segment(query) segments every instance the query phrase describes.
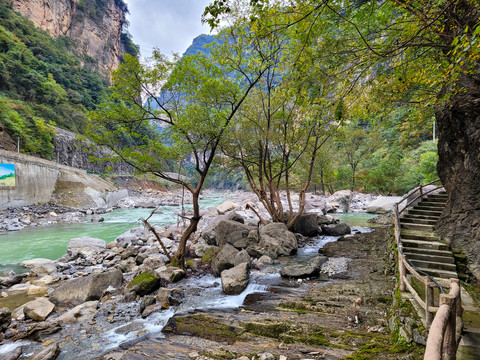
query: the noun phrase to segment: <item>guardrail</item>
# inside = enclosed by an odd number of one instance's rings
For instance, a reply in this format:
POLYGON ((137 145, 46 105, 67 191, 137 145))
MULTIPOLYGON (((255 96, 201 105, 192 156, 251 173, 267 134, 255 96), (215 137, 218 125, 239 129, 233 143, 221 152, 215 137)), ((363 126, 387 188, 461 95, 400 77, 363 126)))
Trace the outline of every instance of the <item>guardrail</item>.
POLYGON ((432 360, 451 359, 455 359, 455 355, 460 339, 463 328, 463 321, 461 317, 463 312, 461 305, 459 281, 455 279, 446 280, 436 279, 416 268, 407 258, 403 252, 403 248, 401 243, 400 220, 401 213, 429 194, 442 188, 440 181, 439 179, 425 185, 420 185, 416 193, 411 193, 404 196, 394 207, 394 211, 395 239, 398 250, 399 269, 400 281, 400 290, 404 292, 407 290, 412 294, 416 301, 425 311, 425 323, 427 328, 431 330, 428 337, 427 344, 427 350, 424 359, 432 360), (425 296, 423 300, 407 277, 407 273, 424 285, 425 291, 425 296), (435 307, 434 289, 439 288, 441 293, 439 299, 440 307, 435 307), (440 182, 440 185, 425 191, 425 187, 436 184, 440 182), (450 293, 446 294, 445 288, 450 288, 450 293))
POLYGON ((463 318, 462 320, 463 309, 461 305, 461 291, 458 279, 451 279, 450 290, 449 294, 440 294, 440 305, 431 326, 426 345, 426 349, 424 359, 433 360, 450 360, 455 359, 458 346, 461 338, 461 334, 463 327, 463 318))

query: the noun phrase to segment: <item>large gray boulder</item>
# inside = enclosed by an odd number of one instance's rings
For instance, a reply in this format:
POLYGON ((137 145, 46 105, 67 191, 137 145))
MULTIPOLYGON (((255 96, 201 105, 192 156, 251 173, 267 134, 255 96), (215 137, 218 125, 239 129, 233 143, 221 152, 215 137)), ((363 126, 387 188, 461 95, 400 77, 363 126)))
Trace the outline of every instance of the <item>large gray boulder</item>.
POLYGON ((401 197, 397 197, 379 196, 379 197, 371 202, 367 207, 367 212, 370 213, 379 214, 383 214, 392 213, 394 208, 395 203, 396 203, 401 200, 401 197))
POLYGON ((230 211, 235 209, 238 205, 231 201, 232 200, 228 200, 226 201, 220 205, 219 204, 216 208, 219 215, 223 215, 230 211))
POLYGON ((160 288, 157 294, 156 299, 158 303, 162 304, 166 303, 170 306, 175 306, 180 305, 183 301, 185 296, 184 292, 182 288, 160 288))
POLYGON ((121 287, 123 282, 123 277, 122 273, 119 269, 115 269, 104 272, 74 279, 67 282, 61 285, 50 294, 50 298, 54 301, 60 303, 70 302, 79 304, 87 301, 98 300, 106 289, 111 286, 115 288, 121 287))
POLYGON ((32 319, 36 321, 44 321, 53 310, 56 306, 45 297, 41 297, 36 299, 25 304, 23 310, 26 317, 32 319))
POLYGON ((235 257, 240 252, 236 248, 231 245, 227 243, 227 244, 223 245, 219 252, 216 254, 211 263, 211 267, 215 275, 215 276, 219 276, 222 271, 233 267, 235 262, 235 257))
POLYGON ((216 242, 218 246, 222 246, 227 243, 232 245, 237 248, 245 248, 248 244, 247 238, 249 233, 253 228, 253 227, 245 225, 239 222, 232 220, 224 220, 220 221, 215 230, 216 236, 216 242))
POLYGON ((322 265, 327 261, 327 257, 323 256, 315 256, 309 263, 305 265, 298 264, 285 266, 285 267, 281 269, 280 273, 282 277, 299 278, 311 277, 319 275, 322 265))
POLYGON ((9 270, 11 271, 4 271, 0 276, 0 289, 3 288, 8 288, 12 286, 20 283, 23 279, 25 275, 19 274, 14 273, 16 272, 9 270))
POLYGON ((342 190, 336 192, 330 196, 327 200, 336 211, 337 212, 348 212, 349 207, 352 200, 353 194, 354 193, 350 190, 342 190))
POLYGON ((155 290, 159 288, 161 280, 159 275, 155 272, 148 272, 137 275, 133 278, 128 284, 125 289, 126 293, 132 292, 138 295, 143 296, 149 294, 155 290))
POLYGON ((351 228, 345 223, 337 223, 339 224, 323 225, 322 224, 322 229, 324 234, 330 236, 340 236, 348 234, 352 233, 351 232, 351 228))
POLYGON ((294 228, 295 232, 308 237, 313 237, 321 233, 321 229, 319 225, 319 218, 317 214, 311 213, 306 213, 300 215, 295 224, 294 228))
POLYGON ((172 266, 162 266, 154 271, 159 277, 162 282, 168 284, 177 282, 184 278, 186 274, 184 270, 180 268, 172 266))
POLYGON ((244 224, 244 219, 239 215, 235 212, 232 212, 222 215, 216 217, 207 224, 202 230, 202 236, 207 244, 217 246, 216 235, 216 228, 220 222, 226 220, 230 220, 238 222, 244 224))
POLYGON ((296 253, 298 246, 297 238, 293 233, 289 231, 284 223, 269 223, 260 230, 260 239, 257 245, 254 246, 254 253, 261 255, 267 255, 274 259, 280 256, 287 256, 296 253))
POLYGON ((55 274, 57 270, 56 264, 54 260, 43 258, 38 258, 34 259, 28 260, 22 262, 21 265, 22 267, 29 268, 31 274, 36 276, 40 276, 55 274))
POLYGON ((71 256, 75 256, 80 255, 86 257, 99 252, 105 248, 106 244, 105 240, 85 236, 78 238, 74 238, 70 240, 67 249, 67 253, 71 256))
POLYGON ((221 276, 222 288, 224 293, 230 295, 235 295, 239 294, 245 290, 248 285, 249 281, 249 265, 246 263, 242 263, 232 268, 222 271, 221 276))

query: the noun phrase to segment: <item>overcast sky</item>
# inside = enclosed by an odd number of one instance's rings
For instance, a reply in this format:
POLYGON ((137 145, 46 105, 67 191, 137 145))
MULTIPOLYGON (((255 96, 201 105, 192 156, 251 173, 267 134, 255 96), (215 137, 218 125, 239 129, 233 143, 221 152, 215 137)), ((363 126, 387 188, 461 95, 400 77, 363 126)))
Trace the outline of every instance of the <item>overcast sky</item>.
POLYGON ((160 49, 162 53, 169 55, 173 53, 183 54, 195 37, 201 34, 210 34, 209 25, 201 25, 201 16, 205 8, 212 0, 126 0, 130 14, 126 15, 130 25, 128 30, 133 37, 134 43, 140 45, 142 58, 150 56, 154 48, 160 49))

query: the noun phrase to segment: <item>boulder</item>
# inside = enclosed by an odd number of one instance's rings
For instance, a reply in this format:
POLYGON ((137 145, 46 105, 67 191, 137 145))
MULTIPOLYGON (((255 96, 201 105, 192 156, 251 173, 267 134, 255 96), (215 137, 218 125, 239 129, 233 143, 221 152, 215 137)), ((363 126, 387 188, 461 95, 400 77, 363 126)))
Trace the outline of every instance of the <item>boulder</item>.
POLYGON ((0 332, 5 330, 9 325, 11 321, 11 312, 8 308, 4 307, 5 308, 0 308, 0 332))
POLYGON ((266 255, 262 255, 260 258, 256 259, 256 260, 253 265, 255 268, 260 270, 266 266, 266 265, 270 265, 273 264, 273 260, 268 256, 266 255))
POLYGON ((247 246, 247 238, 249 233, 252 229, 252 227, 243 224, 236 221, 230 220, 221 220, 215 229, 216 237, 216 242, 218 246, 223 246, 226 242, 230 244, 237 248, 242 248, 247 246))
POLYGON ((219 204, 216 208, 219 215, 223 215, 229 211, 234 210, 237 206, 236 204, 229 200, 226 201, 220 205, 219 204))
POLYGON ((41 351, 37 354, 33 356, 32 360, 54 360, 57 358, 60 353, 60 348, 58 344, 54 342, 47 346, 41 351))
POLYGON ((244 218, 232 211, 233 212, 223 215, 217 216, 212 220, 202 229, 202 236, 204 240, 205 240, 207 244, 217 246, 216 235, 216 228, 220 222, 226 220, 230 220, 238 222, 244 224, 244 218))
POLYGON ((322 265, 327 261, 327 257, 321 256, 316 256, 306 265, 297 264, 293 265, 288 265, 281 269, 280 274, 283 277, 297 278, 301 278, 317 276, 320 272, 322 265))
POLYGON ((239 294, 245 290, 248 285, 249 281, 249 265, 246 263, 242 263, 232 268, 222 271, 221 276, 222 288, 224 293, 230 295, 235 295, 239 294))
POLYGON ((145 268, 149 268, 153 270, 162 266, 165 265, 164 257, 160 254, 152 254, 143 260, 143 265, 145 268))
POLYGON ((28 260, 22 262, 20 266, 31 269, 30 272, 33 275, 42 277, 40 276, 55 274, 57 270, 56 264, 54 260, 42 258, 38 258, 34 259, 28 260))
POLYGON ((77 322, 84 323, 91 321, 96 314, 99 301, 88 301, 79 305, 59 316, 56 320, 65 323, 73 323, 77 322))
POLYGON ((296 233, 300 233, 301 235, 309 237, 313 237, 321 233, 321 229, 319 225, 319 220, 317 215, 312 213, 304 213, 299 216, 296 223, 295 222, 294 230, 296 233))
POLYGON ((371 202, 367 207, 367 212, 369 213, 380 214, 385 214, 393 212, 394 207, 395 203, 396 203, 401 200, 401 197, 393 197, 379 196, 379 197, 371 202))
POLYGON ((345 223, 337 223, 339 224, 326 225, 322 225, 322 229, 324 234, 330 236, 340 236, 348 234, 352 233, 351 232, 351 228, 345 223))
POLYGON ((311 198, 307 199, 305 206, 304 211, 308 213, 327 214, 327 213, 334 212, 334 209, 324 196, 315 196, 311 195, 311 198))
POLYGON ((74 279, 67 282, 61 285, 50 294, 51 299, 59 303, 70 302, 79 304, 88 301, 99 300, 105 290, 111 286, 115 288, 121 287, 123 282, 123 276, 121 271, 117 269, 108 271, 74 279))
POLYGON ((173 283, 177 282, 184 278, 186 274, 185 271, 177 267, 171 266, 161 266, 161 267, 154 270, 155 274, 159 277, 162 282, 166 284, 173 283))
POLYGON ((23 309, 25 316, 36 321, 44 321, 53 310, 56 306, 45 297, 41 297, 36 299, 25 304, 23 309))
POLYGON ((20 283, 25 275, 19 274, 14 273, 16 272, 11 271, 1 275, 0 278, 0 289, 3 288, 8 288, 12 286, 20 283))
POLYGON ((211 267, 215 275, 215 276, 219 276, 222 271, 233 267, 234 263, 235 257, 239 251, 231 245, 227 243, 227 244, 223 245, 219 252, 215 256, 211 262, 211 267))
POLYGON ((183 289, 179 288, 160 288, 158 292, 156 297, 157 301, 161 304, 167 303, 171 306, 175 306, 179 305, 183 302, 185 295, 183 289))
POLYGON ((297 239, 293 233, 289 231, 284 223, 269 223, 260 230, 260 240, 258 244, 257 252, 261 255, 267 255, 274 259, 280 256, 287 256, 296 253, 298 246, 297 239))
POLYGON ((122 234, 115 239, 119 246, 126 248, 130 245, 138 245, 139 241, 146 242, 152 234, 143 226, 132 228, 132 229, 122 234))
POLYGON ((241 251, 237 253, 234 259, 234 266, 238 265, 241 263, 246 263, 250 264, 251 263, 251 259, 250 256, 246 250, 241 250, 241 251))
POLYGON ((143 296, 149 294, 155 290, 160 286, 160 279, 159 275, 155 272, 148 272, 137 275, 126 287, 125 290, 127 292, 133 292, 138 295, 143 296))
POLYGON ((67 252, 70 256, 74 256, 81 255, 84 257, 88 257, 88 256, 99 252, 103 249, 106 248, 106 244, 105 240, 86 236, 78 238, 74 238, 70 240, 67 248, 67 252))
POLYGON ((23 347, 21 346, 19 346, 14 349, 10 351, 7 353, 0 353, 0 360, 15 360, 19 359, 23 352, 23 347))
POLYGON ((353 192, 350 190, 342 190, 336 192, 329 197, 328 196, 328 201, 334 209, 338 212, 348 212, 349 207, 353 196, 353 192))

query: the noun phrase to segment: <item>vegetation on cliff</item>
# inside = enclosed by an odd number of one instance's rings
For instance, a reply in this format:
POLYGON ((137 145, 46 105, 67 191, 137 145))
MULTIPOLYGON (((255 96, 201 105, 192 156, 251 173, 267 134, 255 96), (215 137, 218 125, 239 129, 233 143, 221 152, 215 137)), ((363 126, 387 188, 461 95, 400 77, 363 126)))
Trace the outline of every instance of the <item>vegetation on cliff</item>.
MULTIPOLYGON (((78 133, 83 133, 86 123, 86 111, 94 109, 106 96, 108 84, 98 73, 88 70, 73 53, 77 52, 70 37, 62 36, 54 39, 48 33, 37 28, 26 18, 13 11, 8 0, 0 0, 0 123, 5 134, 16 141, 20 137, 20 151, 25 153, 51 159, 53 155, 52 132, 51 124, 78 133)), ((136 47, 131 44, 131 39, 125 34, 126 50, 136 55, 136 47)))

